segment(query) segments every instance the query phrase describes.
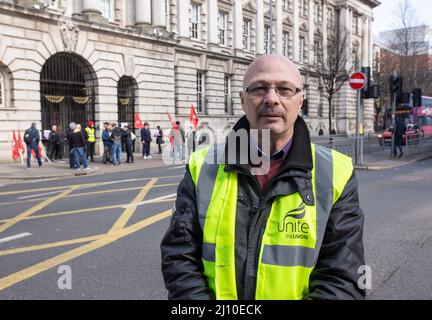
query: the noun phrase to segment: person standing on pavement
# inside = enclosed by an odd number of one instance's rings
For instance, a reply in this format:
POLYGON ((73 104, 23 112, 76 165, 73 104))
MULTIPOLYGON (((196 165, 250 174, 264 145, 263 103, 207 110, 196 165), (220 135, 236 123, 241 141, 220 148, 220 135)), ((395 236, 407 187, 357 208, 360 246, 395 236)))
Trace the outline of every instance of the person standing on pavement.
POLYGON ((284 300, 319 299, 365 299, 365 290, 359 287, 360 267, 364 266, 363 228, 364 216, 359 204, 358 190, 352 159, 334 150, 311 143, 308 127, 299 114, 304 98, 302 77, 296 65, 283 55, 270 54, 259 57, 246 70, 240 97, 245 116, 239 119, 223 144, 207 146, 193 153, 187 166, 185 175, 179 186, 170 225, 161 243, 162 271, 169 299, 267 299, 284 300), (257 142, 254 138, 260 131, 262 136, 257 142))
POLYGON ((152 139, 151 136, 151 132, 149 128, 149 125, 146 121, 144 124, 144 129, 143 127, 140 131, 141 139, 143 146, 143 152, 142 150, 143 158, 144 160, 151 159, 153 158, 150 155, 150 147, 152 139))
POLYGON ((125 146, 125 150, 127 155, 127 158, 126 163, 134 163, 134 159, 132 147, 133 142, 132 137, 131 131, 130 131, 128 126, 127 125, 122 129, 124 130, 123 137, 123 141, 125 146))
POLYGON ((406 132, 406 127, 403 121, 396 121, 396 125, 394 143, 394 148, 393 153, 395 158, 396 157, 398 156, 399 158, 403 156, 402 141, 404 136, 406 132), (397 150, 399 150, 399 157, 397 154, 397 150))
POLYGON ((87 141, 87 160, 90 155, 91 162, 94 162, 95 146, 96 140, 94 124, 92 121, 87 121, 87 126, 85 129, 85 137, 87 141))
POLYGON ((87 162, 87 158, 84 149, 86 145, 86 140, 84 135, 80 124, 77 124, 73 132, 71 137, 74 157, 74 168, 78 171, 82 170, 81 169, 81 162, 83 165, 83 169, 85 170, 89 170, 89 168, 87 162))
POLYGON ((76 123, 74 122, 70 122, 68 132, 67 130, 66 138, 68 143, 69 149, 69 164, 71 169, 75 168, 74 160, 74 156, 72 138, 73 132, 76 127, 76 123))
POLYGON ((194 141, 195 143, 194 139, 196 139, 196 135, 194 134, 194 130, 193 126, 190 126, 187 136, 187 145, 188 155, 189 157, 192 153, 193 151, 194 141))
POLYGON ((170 137, 172 137, 174 149, 173 152, 173 158, 174 162, 178 159, 182 161, 184 160, 184 140, 185 142, 184 132, 183 128, 180 125, 180 121, 176 121, 176 126, 177 124, 178 129, 172 128, 170 132, 170 137))
POLYGON ((34 151, 39 167, 43 166, 42 165, 42 161, 39 152, 39 148, 40 136, 39 132, 36 127, 36 123, 32 123, 30 128, 25 131, 24 136, 24 142, 26 143, 27 151, 27 169, 31 169, 31 159, 32 151, 34 151))
POLYGON ((102 158, 103 164, 105 164, 108 162, 113 163, 112 154, 112 149, 113 143, 111 139, 111 133, 112 125, 105 121, 104 126, 104 130, 102 133, 102 138, 104 149, 103 157, 102 158))
POLYGON ((161 154, 162 154, 162 149, 161 145, 165 143, 164 141, 163 134, 163 130, 159 127, 161 126, 157 126, 158 133, 156 135, 156 143, 158 146, 158 153, 161 154))
POLYGON ((57 156, 57 149, 56 147, 58 139, 57 126, 55 125, 53 125, 50 132, 49 133, 47 144, 47 149, 48 157, 51 161, 55 161, 57 156))
POLYGON ((66 139, 63 131, 61 126, 59 126, 57 130, 57 139, 55 147, 55 160, 62 162, 63 162, 64 144, 65 146, 66 139))
POLYGON ((115 126, 113 130, 111 135, 111 139, 113 143, 112 149, 113 151, 113 166, 120 165, 124 165, 121 163, 121 159, 122 151, 121 152, 122 143, 123 131, 118 124, 119 123, 115 123, 115 126))

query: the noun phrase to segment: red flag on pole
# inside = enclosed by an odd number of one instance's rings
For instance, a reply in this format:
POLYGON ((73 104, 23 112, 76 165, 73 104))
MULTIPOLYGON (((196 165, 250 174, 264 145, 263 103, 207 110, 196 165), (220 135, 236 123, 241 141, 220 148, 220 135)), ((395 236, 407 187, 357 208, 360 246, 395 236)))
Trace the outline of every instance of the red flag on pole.
POLYGON ((24 154, 26 151, 26 147, 25 147, 23 142, 22 139, 19 128, 18 130, 18 149, 21 150, 21 154, 24 154))
POLYGON ((179 129, 177 125, 168 112, 167 113, 167 114, 171 123, 173 128, 176 130, 177 130, 179 129))
POLYGON ((140 129, 144 127, 142 122, 138 114, 139 113, 135 113, 134 128, 140 128, 140 129))
POLYGON ((14 129, 13 131, 13 136, 12 153, 12 157, 14 161, 20 157, 18 141, 16 137, 16 134, 14 129))
POLYGON ((189 119, 192 125, 193 125, 195 129, 195 131, 198 125, 199 120, 197 114, 193 105, 192 103, 190 110, 190 119, 189 119))

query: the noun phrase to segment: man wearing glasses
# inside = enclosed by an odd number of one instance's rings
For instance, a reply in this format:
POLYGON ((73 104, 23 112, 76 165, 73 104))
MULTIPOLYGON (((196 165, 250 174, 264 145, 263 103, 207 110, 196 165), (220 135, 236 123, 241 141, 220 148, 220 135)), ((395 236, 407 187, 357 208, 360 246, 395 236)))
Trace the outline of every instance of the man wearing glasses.
POLYGON ((162 270, 169 299, 364 299, 365 291, 359 280, 361 267, 365 265, 362 235, 364 218, 359 203, 356 178, 353 169, 351 159, 335 151, 311 143, 307 126, 299 114, 304 99, 302 78, 298 69, 288 58, 278 55, 264 55, 253 62, 246 71, 243 90, 239 94, 245 115, 237 122, 224 145, 216 145, 199 150, 192 155, 184 177, 180 184, 171 223, 161 244, 162 270), (242 147, 236 144, 234 162, 226 161, 230 136, 242 131, 249 132, 248 143, 252 151, 256 145, 263 161, 269 160, 269 170, 258 174, 253 169, 258 165, 250 160, 242 163, 242 147), (264 133, 257 140, 252 133, 269 131, 269 153, 264 150, 264 133), (225 157, 220 158, 215 150, 221 149, 225 157), (216 158, 223 161, 211 162, 216 158))

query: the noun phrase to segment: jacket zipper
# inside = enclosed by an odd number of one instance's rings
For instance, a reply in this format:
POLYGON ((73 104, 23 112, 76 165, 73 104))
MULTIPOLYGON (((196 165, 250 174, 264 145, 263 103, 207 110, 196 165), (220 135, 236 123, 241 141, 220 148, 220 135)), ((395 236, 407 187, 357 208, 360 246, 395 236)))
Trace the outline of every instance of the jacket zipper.
MULTIPOLYGON (((261 247, 263 230, 262 208, 268 201, 267 197, 268 191, 273 184, 279 179, 276 176, 266 187, 263 194, 257 179, 253 175, 243 170, 237 171, 252 179, 255 183, 259 192, 260 199, 258 207, 252 206, 254 209, 254 218, 248 234, 247 260, 245 274, 245 282, 244 295, 246 300, 254 300, 256 288, 259 255, 261 247), (259 227, 258 232, 254 231, 258 225, 259 227)), ((307 178, 307 175, 294 174, 292 177, 298 177, 307 178)))

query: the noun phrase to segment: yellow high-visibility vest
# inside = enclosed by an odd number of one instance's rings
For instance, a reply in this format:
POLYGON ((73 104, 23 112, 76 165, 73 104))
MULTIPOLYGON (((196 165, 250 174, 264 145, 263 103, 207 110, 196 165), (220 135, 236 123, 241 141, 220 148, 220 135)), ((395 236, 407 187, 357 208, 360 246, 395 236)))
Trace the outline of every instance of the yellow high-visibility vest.
MULTIPOLYGON (((313 205, 305 204, 300 192, 276 197, 273 201, 271 209, 261 241, 257 273, 255 299, 303 299, 309 292, 309 277, 316 263, 323 239, 328 219, 333 205, 339 198, 353 172, 352 159, 336 151, 317 145, 311 144, 313 163, 312 177, 313 205)), ((224 172, 224 164, 213 164, 214 154, 225 145, 202 148, 191 155, 189 170, 195 185, 199 221, 203 232, 203 240, 202 259, 207 280, 217 299, 237 299, 235 260, 235 230, 238 182, 236 172, 224 172)))
POLYGON ((96 141, 95 134, 95 129, 90 127, 86 127, 85 130, 87 134, 88 138, 87 141, 90 142, 94 142, 96 141))

